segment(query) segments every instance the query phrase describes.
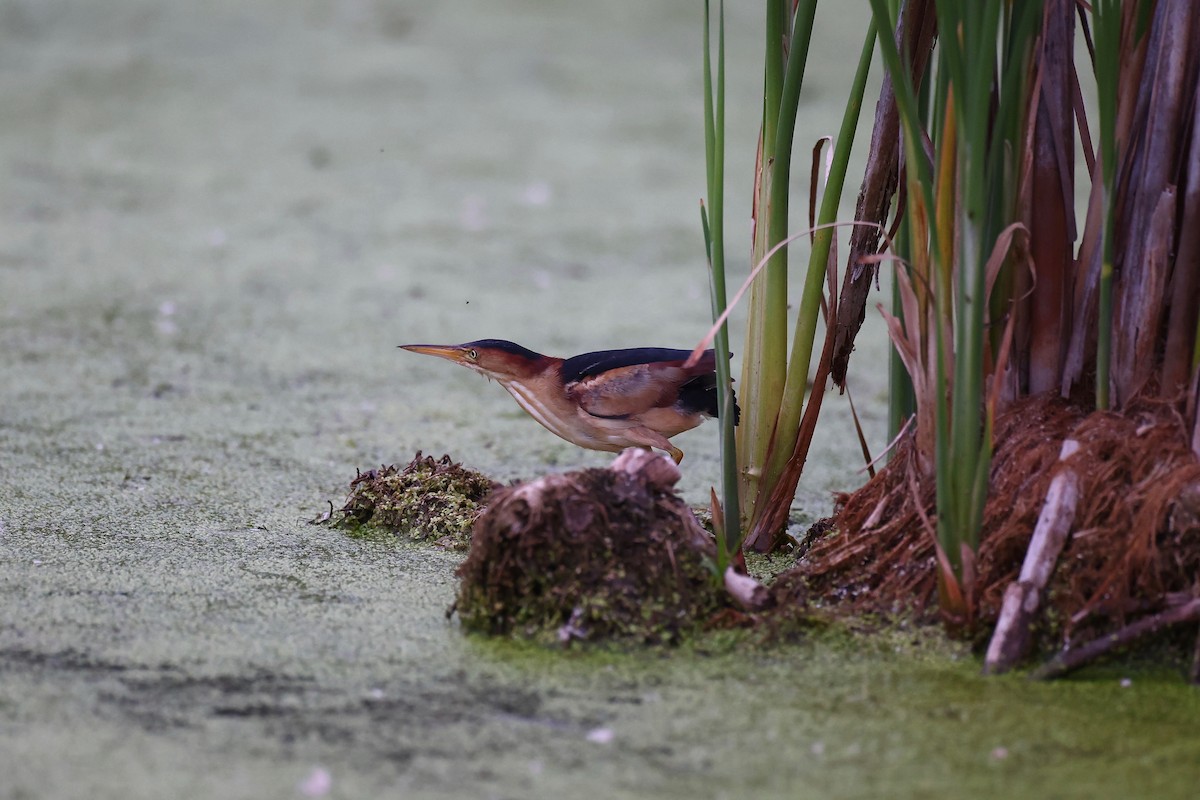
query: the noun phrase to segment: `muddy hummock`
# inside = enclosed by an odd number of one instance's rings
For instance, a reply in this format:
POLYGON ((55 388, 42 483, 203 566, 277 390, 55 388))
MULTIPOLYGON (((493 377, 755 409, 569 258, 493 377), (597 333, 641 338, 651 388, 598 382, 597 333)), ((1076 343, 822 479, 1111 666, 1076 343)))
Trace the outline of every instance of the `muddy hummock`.
POLYGON ((351 483, 349 495, 341 511, 341 524, 352 529, 380 531, 421 541, 434 541, 447 549, 465 550, 469 547, 471 527, 482 512, 487 498, 498 485, 485 475, 465 468, 446 455, 436 460, 419 452, 403 469, 393 465, 359 474, 351 483))
POLYGON ((466 628, 493 634, 514 634, 535 638, 637 641, 649 643, 671 642, 710 617, 726 602, 715 581, 712 566, 715 551, 712 540, 697 522, 692 511, 672 490, 681 473, 668 459, 632 448, 617 458, 609 469, 591 469, 546 477, 497 492, 475 525, 469 556, 456 573, 462 578, 456 608, 466 628))
MULTIPOLYGON (((972 586, 967 587, 976 632, 988 629, 996 620, 1006 588, 1016 580, 1053 478, 1066 469, 1079 476, 1079 506, 1047 588, 1046 608, 1037 633, 1043 650, 1069 643, 1095 641, 1114 634, 1139 619, 1164 612, 1193 596, 1200 564, 1200 469, 1179 414, 1170 403, 1145 402, 1122 414, 1085 411, 1056 397, 1038 396, 1017 403, 997 419, 990 488, 972 586), (1078 449, 1060 464, 1059 452, 1065 439, 1077 441, 1078 449)), ((934 536, 929 523, 935 513, 932 482, 920 479, 912 446, 906 443, 879 475, 856 494, 841 497, 835 519, 839 533, 819 540, 798 568, 780 579, 776 592, 817 599, 852 612, 910 612, 932 616, 937 608, 937 581, 934 536)))

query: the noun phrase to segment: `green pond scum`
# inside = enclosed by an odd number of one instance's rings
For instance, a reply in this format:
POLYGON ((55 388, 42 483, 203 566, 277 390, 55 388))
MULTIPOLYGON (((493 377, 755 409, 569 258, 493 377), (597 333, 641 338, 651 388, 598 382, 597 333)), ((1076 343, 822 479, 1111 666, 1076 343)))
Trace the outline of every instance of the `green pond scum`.
MULTIPOLYGON (((399 359, 396 343, 496 335, 566 353, 620 346, 693 346, 708 327, 709 305, 696 208, 703 185, 698 5, 690 0, 384 2, 115 0, 0 1, 0 210, 0 800, 228 800, 528 798, 1071 798, 1195 798, 1200 750, 1200 694, 1173 670, 1114 661, 1053 683, 979 676, 979 660, 935 631, 855 634, 836 624, 763 648, 737 629, 709 632, 672 647, 570 647, 474 634, 445 612, 456 600, 464 554, 388 534, 363 538, 308 521, 345 492, 357 466, 403 463, 414 451, 448 453, 503 484, 569 468, 606 467, 613 459, 561 443, 475 375, 399 359)), ((846 52, 860 43, 866 4, 822 4, 806 77, 805 129, 837 130, 846 52)), ((850 415, 829 397, 830 426, 815 443, 797 507, 809 519, 828 515, 830 493, 862 482, 850 415)), ((885 443, 886 338, 872 316, 853 356, 862 363, 854 398, 877 453, 885 443)), ((761 86, 761 8, 727 3, 730 96, 752 96, 761 86)), ((687 454, 677 491, 692 507, 706 503, 719 474, 715 425, 676 438, 687 454)), ((729 141, 754 142, 762 112, 759 105, 729 108, 729 141)), ((753 146, 730 147, 729 175, 752 174, 753 146)), ((748 183, 726 206, 749 213, 748 183)))

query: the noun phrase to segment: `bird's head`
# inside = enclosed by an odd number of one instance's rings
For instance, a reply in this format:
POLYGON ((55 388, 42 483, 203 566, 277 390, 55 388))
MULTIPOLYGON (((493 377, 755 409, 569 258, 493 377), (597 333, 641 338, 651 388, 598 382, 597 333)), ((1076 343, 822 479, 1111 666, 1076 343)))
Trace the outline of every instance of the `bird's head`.
POLYGON ((442 358, 467 367, 489 378, 504 382, 528 378, 542 368, 545 357, 510 341, 494 339, 484 339, 457 345, 436 345, 418 344, 400 345, 401 349, 442 358))

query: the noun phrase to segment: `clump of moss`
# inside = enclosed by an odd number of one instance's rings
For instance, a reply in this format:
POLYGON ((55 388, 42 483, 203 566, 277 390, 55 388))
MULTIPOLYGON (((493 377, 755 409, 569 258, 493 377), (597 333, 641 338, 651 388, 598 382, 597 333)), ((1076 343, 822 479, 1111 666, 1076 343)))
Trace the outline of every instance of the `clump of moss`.
POLYGON ((672 490, 680 472, 670 461, 640 450, 628 450, 608 469, 592 469, 547 477, 497 491, 475 525, 469 556, 456 573, 461 579, 456 608, 466 628, 477 631, 567 642, 576 639, 668 643, 699 626, 726 605, 726 596, 718 587, 711 567, 715 552, 712 540, 700 527, 690 509, 672 490))
POLYGON ((418 453, 403 469, 393 465, 359 474, 351 483, 349 496, 341 511, 341 525, 359 533, 379 531, 419 541, 436 541, 438 545, 455 550, 466 550, 469 546, 472 525, 482 512, 487 498, 498 485, 482 474, 465 468, 446 455, 436 459, 418 453))

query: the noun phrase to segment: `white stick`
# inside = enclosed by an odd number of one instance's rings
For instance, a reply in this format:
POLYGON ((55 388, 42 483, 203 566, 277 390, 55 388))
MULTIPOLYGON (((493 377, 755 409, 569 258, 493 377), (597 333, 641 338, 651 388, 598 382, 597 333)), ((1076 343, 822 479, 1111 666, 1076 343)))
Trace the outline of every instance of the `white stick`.
MULTIPOLYGON (((997 674, 1011 669, 1027 652, 1030 642, 1030 630, 1041 605, 1041 595, 1052 574, 1074 521, 1079 492, 1079 478, 1073 469, 1063 468, 1051 482, 1018 579, 1007 587, 998 620, 985 657, 984 674, 997 674)), ((1067 461, 1079 448, 1078 440, 1066 439, 1061 447, 1059 462, 1067 461)))

